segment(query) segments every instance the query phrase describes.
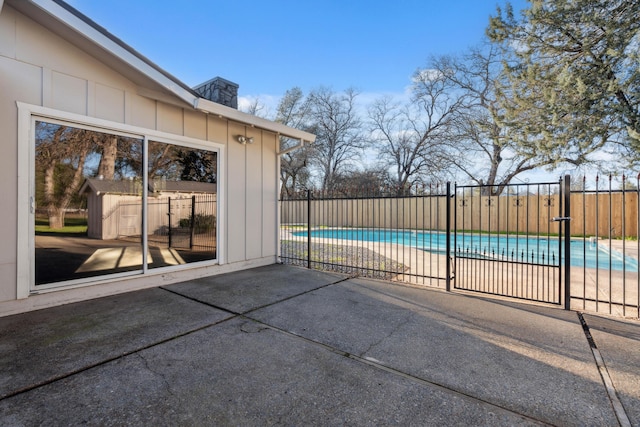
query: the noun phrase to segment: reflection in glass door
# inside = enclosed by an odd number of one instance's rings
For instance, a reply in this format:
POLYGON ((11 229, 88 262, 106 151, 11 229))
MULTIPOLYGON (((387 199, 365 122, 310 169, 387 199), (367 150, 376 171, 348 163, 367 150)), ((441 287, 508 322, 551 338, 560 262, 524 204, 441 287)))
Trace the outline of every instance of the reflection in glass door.
POLYGON ((94 130, 59 122, 35 121, 35 189, 33 202, 35 226, 35 286, 75 283, 104 275, 142 273, 146 270, 217 259, 217 186, 218 152, 151 140, 146 144, 144 138, 94 130))
POLYGON ((141 243, 142 211, 142 139, 79 128, 64 124, 35 121, 35 286, 122 272, 141 271, 143 254, 141 243))
POLYGON ((147 238, 150 256, 153 261, 148 268, 185 264, 216 259, 217 253, 217 177, 218 157, 216 152, 160 142, 150 141, 148 145, 148 169, 147 238))

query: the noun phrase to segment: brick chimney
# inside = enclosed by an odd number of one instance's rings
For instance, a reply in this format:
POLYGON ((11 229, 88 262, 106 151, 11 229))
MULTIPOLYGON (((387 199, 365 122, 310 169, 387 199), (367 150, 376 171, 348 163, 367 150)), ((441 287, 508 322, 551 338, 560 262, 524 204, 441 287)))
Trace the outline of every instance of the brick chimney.
POLYGON ((197 94, 206 99, 229 107, 237 109, 238 107, 238 91, 239 85, 220 77, 216 77, 212 79, 193 88, 193 89, 197 94))

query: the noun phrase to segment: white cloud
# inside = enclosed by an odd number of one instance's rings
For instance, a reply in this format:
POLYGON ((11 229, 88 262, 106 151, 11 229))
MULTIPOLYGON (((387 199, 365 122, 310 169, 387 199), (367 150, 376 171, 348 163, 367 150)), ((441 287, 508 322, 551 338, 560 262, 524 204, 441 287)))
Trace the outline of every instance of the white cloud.
POLYGON ((258 104, 257 116, 265 118, 273 119, 276 113, 278 104, 282 96, 269 95, 267 94, 261 94, 259 95, 250 95, 238 97, 238 109, 245 112, 252 108, 254 104, 258 104))
POLYGON ((438 70, 434 69, 422 69, 418 71, 416 76, 412 77, 412 81, 415 83, 420 82, 436 80, 442 77, 442 72, 438 70))

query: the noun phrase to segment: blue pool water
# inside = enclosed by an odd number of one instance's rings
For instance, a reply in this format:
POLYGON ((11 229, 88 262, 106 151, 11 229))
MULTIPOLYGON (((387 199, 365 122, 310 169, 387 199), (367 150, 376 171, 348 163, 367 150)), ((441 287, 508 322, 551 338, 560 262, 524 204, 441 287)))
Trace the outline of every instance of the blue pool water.
MULTIPOLYGON (((529 236, 505 236, 458 233, 451 236, 451 243, 460 255, 476 258, 518 261, 549 265, 558 265, 558 252, 564 260, 564 247, 560 247, 558 239, 529 236)), ((431 252, 446 253, 446 234, 440 232, 375 229, 318 229, 311 232, 312 237, 342 240, 353 240, 402 244, 431 252)), ((620 252, 581 239, 571 240, 570 260, 572 266, 613 270, 638 271, 638 261, 632 258, 623 256, 620 252)), ((293 233, 297 236, 307 236, 307 231, 293 233)))

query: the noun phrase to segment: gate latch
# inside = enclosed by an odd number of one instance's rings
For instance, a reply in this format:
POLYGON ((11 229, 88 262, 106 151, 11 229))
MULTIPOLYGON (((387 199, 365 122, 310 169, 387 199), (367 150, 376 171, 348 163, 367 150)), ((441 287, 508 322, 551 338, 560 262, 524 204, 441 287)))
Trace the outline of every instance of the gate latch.
POLYGON ((552 221, 557 222, 570 221, 573 219, 570 217, 554 217, 553 216, 552 221))

